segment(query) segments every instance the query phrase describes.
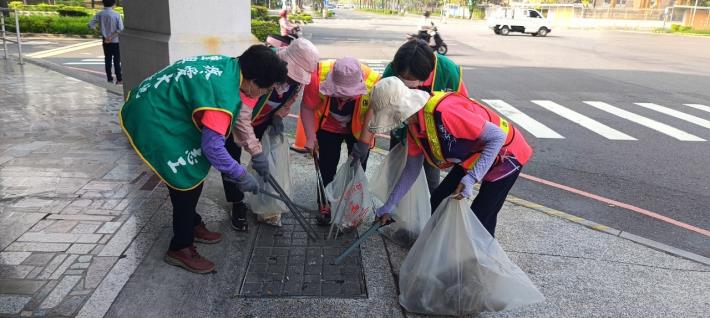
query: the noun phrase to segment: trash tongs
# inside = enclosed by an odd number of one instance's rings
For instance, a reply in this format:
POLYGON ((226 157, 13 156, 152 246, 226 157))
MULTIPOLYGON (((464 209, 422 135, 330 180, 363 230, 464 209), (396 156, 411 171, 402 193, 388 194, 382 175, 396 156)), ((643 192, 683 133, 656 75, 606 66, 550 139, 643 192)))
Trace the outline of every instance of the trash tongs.
POLYGON ((316 232, 310 225, 304 217, 299 210, 299 208, 288 196, 273 177, 273 176, 269 174, 266 179, 266 180, 277 193, 278 197, 270 193, 264 189, 259 190, 263 193, 280 200, 284 202, 297 221, 310 238, 314 240, 318 240, 318 236, 316 232))
POLYGON ((330 208, 329 203, 326 197, 324 184, 322 178, 320 171, 320 163, 318 154, 317 150, 313 150, 312 157, 313 157, 316 174, 317 182, 317 200, 319 213, 323 213, 325 210, 330 208))
POLYGON ((334 265, 340 265, 345 259, 351 253, 366 240, 371 236, 376 233, 379 228, 384 227, 396 221, 392 219, 389 219, 386 224, 382 225, 379 220, 375 220, 371 227, 367 230, 354 242, 343 252, 334 260, 334 265))

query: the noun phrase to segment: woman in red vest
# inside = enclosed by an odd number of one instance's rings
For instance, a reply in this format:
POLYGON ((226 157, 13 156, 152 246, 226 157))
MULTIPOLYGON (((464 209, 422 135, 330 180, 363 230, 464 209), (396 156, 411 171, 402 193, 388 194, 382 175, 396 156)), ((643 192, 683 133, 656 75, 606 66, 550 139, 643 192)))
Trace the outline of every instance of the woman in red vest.
MULTIPOLYGON (((349 155, 365 169, 370 147, 374 141, 374 136, 365 128, 370 119, 372 113, 369 109, 369 93, 381 75, 350 56, 331 61, 323 61, 318 64, 318 71, 311 74, 311 81, 305 86, 301 110, 301 117, 307 139, 305 147, 311 151, 318 150, 320 157, 320 171, 322 175, 324 185, 328 185, 334 178, 339 163, 342 143, 346 143, 349 155)), ((317 219, 319 225, 328 225, 331 220, 330 210, 323 210, 317 219)))
POLYGON ((384 224, 403 196, 408 192, 419 173, 424 160, 441 169, 452 168, 448 175, 434 191, 431 198, 432 212, 448 196, 455 195, 457 199, 474 199, 471 208, 488 231, 494 236, 497 217, 506 197, 516 180, 523 166, 532 157, 532 149, 525 140, 521 132, 495 113, 475 101, 455 92, 434 92, 433 96, 423 91, 410 89, 398 78, 391 77, 380 80, 373 90, 371 107, 375 116, 369 127, 370 132, 379 133, 394 129, 404 122, 408 124, 407 139, 408 155, 405 167, 386 203, 375 212, 384 224), (476 183, 481 183, 479 194, 473 198, 473 188, 476 183))

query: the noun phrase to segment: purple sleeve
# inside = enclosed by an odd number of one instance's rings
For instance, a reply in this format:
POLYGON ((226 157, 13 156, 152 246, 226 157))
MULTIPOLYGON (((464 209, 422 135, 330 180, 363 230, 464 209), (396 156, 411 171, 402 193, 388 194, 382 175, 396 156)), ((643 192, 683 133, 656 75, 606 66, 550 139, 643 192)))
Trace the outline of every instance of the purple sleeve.
POLYGON ((207 127, 203 127, 201 142, 202 150, 209 163, 219 171, 226 174, 233 179, 239 179, 245 171, 244 167, 234 160, 225 148, 225 140, 224 136, 207 127))
POLYGON ((476 182, 480 182, 485 174, 488 172, 505 141, 507 135, 497 126, 490 122, 486 122, 483 130, 479 138, 479 139, 485 143, 484 147, 479 158, 473 168, 468 173, 476 182))
POLYGON ((421 171, 424 158, 422 154, 417 156, 407 156, 406 164, 397 182, 389 196, 383 208, 384 211, 393 211, 395 207, 407 193, 409 191, 419 175, 421 171))

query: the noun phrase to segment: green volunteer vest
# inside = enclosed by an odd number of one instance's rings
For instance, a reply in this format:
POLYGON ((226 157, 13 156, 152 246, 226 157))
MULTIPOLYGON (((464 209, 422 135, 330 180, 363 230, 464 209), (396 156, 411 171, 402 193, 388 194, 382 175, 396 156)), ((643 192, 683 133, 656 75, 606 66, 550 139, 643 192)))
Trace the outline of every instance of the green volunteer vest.
POLYGON ((240 71, 238 60, 227 56, 215 55, 206 55, 187 58, 180 60, 149 77, 129 92, 127 99, 119 113, 119 121, 132 146, 141 158, 166 184, 175 189, 184 191, 192 189, 199 185, 207 176, 210 166, 201 149, 201 128, 194 116, 197 112, 205 110, 216 110, 230 114, 232 127, 241 106, 241 100, 239 95, 240 71))
MULTIPOLYGON (((435 59, 434 78, 432 91, 452 91, 457 92, 460 88, 462 76, 463 73, 461 67, 445 56, 435 53, 435 59)), ((406 140, 406 126, 392 131, 391 137, 396 139, 404 143, 406 140)), ((391 63, 386 66, 381 78, 397 75, 392 70, 391 63)))

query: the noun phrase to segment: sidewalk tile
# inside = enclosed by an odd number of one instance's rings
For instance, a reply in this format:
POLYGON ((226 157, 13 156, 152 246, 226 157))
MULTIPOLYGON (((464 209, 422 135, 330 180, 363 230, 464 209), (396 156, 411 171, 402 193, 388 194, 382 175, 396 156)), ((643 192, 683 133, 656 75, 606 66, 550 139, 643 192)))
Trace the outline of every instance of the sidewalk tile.
POLYGON ((113 216, 93 215, 89 215, 67 214, 50 214, 46 219, 59 220, 69 220, 92 221, 98 221, 105 222, 112 221, 114 217, 113 216))
POLYGON ((93 257, 91 264, 87 270, 84 284, 84 288, 91 289, 96 288, 104 277, 108 273, 110 269, 115 263, 119 259, 116 257, 93 257))
POLYGON ((67 250, 71 245, 67 243, 38 243, 20 242, 16 242, 9 245, 6 249, 6 251, 17 251, 40 252, 63 252, 67 250))
POLYGON ((18 265, 20 264, 32 254, 29 252, 0 252, 0 265, 18 265))
POLYGON ((101 228, 96 231, 96 233, 107 234, 112 234, 123 224, 120 222, 107 222, 103 224, 101 228))
POLYGON ((36 280, 16 279, 0 279, 0 294, 15 294, 32 295, 38 291, 47 281, 36 280))
POLYGON ((42 303, 40 306, 40 308, 46 309, 55 307, 68 295, 71 290, 81 278, 80 276, 65 276, 57 285, 42 303))
POLYGON ((72 244, 70 248, 66 251, 66 253, 71 254, 88 254, 95 248, 96 244, 84 244, 74 243, 76 244, 72 244))
POLYGON ((25 265, 42 266, 48 265, 46 264, 53 258, 55 254, 53 253, 32 253, 28 258, 23 261, 24 266, 25 265))
POLYGON ((30 297, 23 296, 5 295, 0 295, 0 314, 19 314, 27 303, 33 298, 30 297))
POLYGON ((0 265, 0 278, 25 278, 34 268, 33 266, 19 265, 0 265))
POLYGON ((50 279, 59 279, 64 272, 68 269, 78 256, 76 255, 69 255, 64 261, 53 273, 50 277, 50 279))
POLYGON ((91 234, 95 233, 98 228, 102 226, 102 222, 80 222, 71 232, 71 233, 82 234, 91 234))
POLYGON ((48 279, 52 274, 63 262, 67 257, 69 255, 65 254, 59 254, 55 256, 55 257, 45 268, 43 272, 37 277, 40 279, 48 279))

